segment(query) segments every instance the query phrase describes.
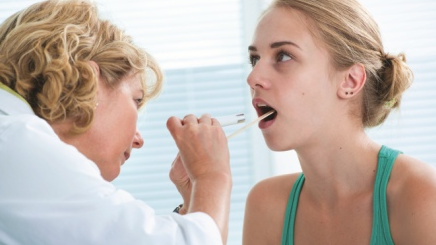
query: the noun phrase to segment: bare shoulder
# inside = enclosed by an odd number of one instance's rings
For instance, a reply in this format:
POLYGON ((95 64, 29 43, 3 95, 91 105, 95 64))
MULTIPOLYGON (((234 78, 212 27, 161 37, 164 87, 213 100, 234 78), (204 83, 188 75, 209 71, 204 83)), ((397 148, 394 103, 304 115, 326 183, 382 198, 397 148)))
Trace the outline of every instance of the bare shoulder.
POLYGON ((292 174, 289 174, 272 177, 261 181, 256 184, 251 190, 248 197, 247 203, 255 202, 252 204, 259 204, 259 206, 272 206, 270 205, 263 205, 264 203, 268 203, 272 204, 270 200, 265 200, 265 197, 268 196, 274 199, 281 199, 285 196, 286 200, 289 195, 293 185, 298 177, 302 173, 296 173, 292 174))
POLYGON ((282 229, 287 202, 293 185, 300 174, 299 172, 294 174, 290 174, 272 177, 258 182, 251 190, 247 198, 244 221, 243 238, 243 245, 268 244, 280 244, 282 229))
POLYGON ((391 176, 388 187, 388 206, 392 235, 396 244, 436 244, 436 233, 433 231, 436 226, 436 168, 428 164, 406 155, 401 154, 396 161, 391 176))

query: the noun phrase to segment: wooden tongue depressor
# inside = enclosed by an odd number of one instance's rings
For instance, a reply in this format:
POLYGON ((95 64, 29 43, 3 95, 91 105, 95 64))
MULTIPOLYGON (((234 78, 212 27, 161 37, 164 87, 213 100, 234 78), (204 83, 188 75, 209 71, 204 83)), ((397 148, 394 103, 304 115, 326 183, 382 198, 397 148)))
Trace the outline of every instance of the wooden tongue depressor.
POLYGON ((275 112, 275 110, 272 110, 268 112, 259 117, 238 130, 228 136, 227 135, 227 139, 230 139, 240 133, 254 124, 257 123, 267 117, 275 112))

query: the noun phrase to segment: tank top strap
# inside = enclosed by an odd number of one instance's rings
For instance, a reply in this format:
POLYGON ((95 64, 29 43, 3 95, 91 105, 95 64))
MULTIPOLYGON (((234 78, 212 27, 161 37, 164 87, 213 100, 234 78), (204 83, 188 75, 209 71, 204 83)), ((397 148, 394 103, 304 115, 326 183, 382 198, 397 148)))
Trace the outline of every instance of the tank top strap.
POLYGON ((397 157, 401 152, 396 150, 391 149, 385 146, 382 146, 379 152, 378 157, 378 162, 373 197, 373 222, 371 240, 370 245, 394 245, 391 235, 388 217, 386 194, 387 187, 391 172, 395 161, 397 157))
POLYGON ((294 243, 294 228, 297 208, 298 206, 298 202, 300 194, 305 178, 303 172, 297 179, 294 184, 288 200, 286 210, 284 224, 282 234, 282 245, 293 245, 294 243))
MULTIPOLYGON (((373 225, 370 245, 394 245, 390 231, 387 208, 386 195, 387 186, 393 165, 397 157, 402 152, 391 149, 385 146, 382 146, 378 155, 378 161, 376 177, 374 188, 373 201, 373 225)), ((303 172, 297 179, 294 184, 288 200, 286 210, 282 235, 282 241, 281 245, 294 245, 294 228, 299 198, 305 178, 303 172)))

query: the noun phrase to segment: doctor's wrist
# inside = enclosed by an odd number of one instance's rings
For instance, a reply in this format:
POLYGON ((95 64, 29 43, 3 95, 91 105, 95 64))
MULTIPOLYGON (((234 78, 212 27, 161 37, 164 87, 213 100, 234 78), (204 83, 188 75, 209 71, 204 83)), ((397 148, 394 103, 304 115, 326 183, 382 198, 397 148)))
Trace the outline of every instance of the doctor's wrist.
POLYGON ((182 204, 178 205, 173 211, 173 212, 183 215, 187 213, 186 207, 182 204))

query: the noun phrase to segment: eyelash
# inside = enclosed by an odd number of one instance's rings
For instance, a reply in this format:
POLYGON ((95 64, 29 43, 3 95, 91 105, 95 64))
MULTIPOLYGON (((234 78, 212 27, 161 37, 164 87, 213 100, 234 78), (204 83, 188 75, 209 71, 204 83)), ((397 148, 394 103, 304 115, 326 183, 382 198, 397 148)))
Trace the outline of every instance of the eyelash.
POLYGON ((253 68, 256 64, 258 62, 253 60, 255 59, 259 60, 259 56, 253 55, 249 55, 249 63, 253 68))
MULTIPOLYGON (((282 57, 284 56, 288 56, 291 60, 295 58, 290 54, 289 53, 282 50, 279 50, 276 55, 276 62, 280 62, 280 59, 284 58, 282 57)), ((250 55, 249 58, 249 65, 250 63, 252 67, 254 67, 259 59, 260 59, 260 57, 256 55, 250 55)))
POLYGON ((142 98, 138 99, 134 99, 134 100, 138 107, 140 106, 143 100, 142 98))
POLYGON ((283 55, 284 55, 288 56, 291 60, 295 58, 292 56, 292 55, 285 51, 278 51, 277 56, 276 54, 277 58, 277 61, 279 61, 279 56, 282 56, 281 58, 283 58, 283 55))

